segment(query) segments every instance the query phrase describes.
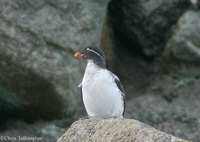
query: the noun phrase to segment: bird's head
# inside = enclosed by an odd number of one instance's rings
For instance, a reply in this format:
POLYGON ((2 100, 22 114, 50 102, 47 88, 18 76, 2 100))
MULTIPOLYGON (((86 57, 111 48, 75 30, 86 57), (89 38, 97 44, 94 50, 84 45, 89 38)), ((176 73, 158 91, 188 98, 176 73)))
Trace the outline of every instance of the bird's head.
POLYGON ((106 65, 106 58, 104 53, 102 49, 97 47, 87 47, 79 51, 74 54, 74 57, 78 59, 87 59, 88 61, 92 61, 96 64, 100 66, 105 67, 106 65))

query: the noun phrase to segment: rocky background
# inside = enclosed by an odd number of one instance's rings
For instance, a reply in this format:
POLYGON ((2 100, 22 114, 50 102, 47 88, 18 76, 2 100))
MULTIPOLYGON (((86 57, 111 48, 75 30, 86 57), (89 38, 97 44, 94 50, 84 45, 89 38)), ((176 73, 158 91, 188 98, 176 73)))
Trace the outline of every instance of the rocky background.
POLYGON ((90 0, 60 0, 56 1, 52 0, 33 0, 29 1, 25 0, 0 0, 0 117, 0 136, 34 136, 41 137, 46 141, 55 141, 63 134, 73 121, 85 115, 78 86, 84 73, 85 61, 80 62, 74 59, 73 55, 75 51, 86 46, 91 45, 101 46, 104 50, 108 59, 108 68, 118 75, 124 86, 126 93, 126 108, 125 117, 136 119, 152 126, 160 130, 188 140, 196 141, 200 141, 200 38, 200 2, 196 0, 150 0, 146 1, 142 0, 98 0, 94 1, 90 0))

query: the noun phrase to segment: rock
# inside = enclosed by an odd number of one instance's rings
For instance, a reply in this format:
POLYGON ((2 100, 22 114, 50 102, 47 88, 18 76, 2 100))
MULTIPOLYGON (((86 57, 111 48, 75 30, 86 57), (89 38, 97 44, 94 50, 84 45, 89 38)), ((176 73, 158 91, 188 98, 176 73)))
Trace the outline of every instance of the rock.
POLYGON ((186 140, 181 139, 165 133, 155 129, 154 128, 147 125, 136 120, 116 118, 117 119, 106 119, 96 118, 92 118, 90 119, 80 120, 75 122, 61 138, 59 138, 57 142, 72 142, 81 141, 86 142, 91 141, 102 142, 119 141, 123 142, 128 141, 141 142, 167 142, 165 141, 174 142, 186 142, 186 140))
MULTIPOLYGON (((50 139, 51 138, 52 139, 53 137, 55 142, 59 137, 60 137, 64 130, 65 132, 66 128, 62 128, 57 126, 58 125, 53 124, 49 124, 45 126, 40 130, 40 135, 41 135, 50 139)), ((43 140, 45 140, 44 138, 43 140)))
POLYGON ((194 11, 190 10, 185 13, 179 20, 174 32, 173 36, 171 38, 168 42, 163 55, 163 65, 166 70, 173 73, 177 75, 193 76, 194 77, 200 76, 199 68, 200 66, 200 40, 199 42, 200 36, 199 32, 200 30, 200 21, 199 19, 200 15, 200 11, 194 11))
POLYGON ((192 4, 194 10, 195 9, 199 9, 200 7, 200 1, 198 0, 190 0, 192 4))
POLYGON ((118 46, 123 48, 129 49, 132 54, 144 54, 151 57, 154 56, 161 55, 164 49, 165 44, 169 37, 171 33, 171 29, 174 24, 176 24, 177 20, 191 5, 190 1, 186 0, 150 0, 146 1, 142 0, 113 0, 109 5, 108 11, 111 19, 111 24, 113 28, 116 44, 118 46))
POLYGON ((81 80, 83 73, 83 64, 74 59, 73 58, 73 54, 78 48, 82 48, 89 45, 99 45, 100 36, 108 1, 102 0, 92 1, 88 0, 84 1, 63 0, 57 1, 50 0, 42 1, 38 0, 28 1, 24 1, 18 0, 14 1, 10 0, 6 1, 0 1, 0 52, 0 82, 1 86, 0 90, 3 94, 0 99, 0 109, 1 117, 12 118, 13 112, 16 116, 30 121, 38 119, 51 119, 63 117, 76 117, 84 112, 81 103, 80 89, 77 87, 81 80), (10 110, 7 112, 4 110, 10 110))
POLYGON ((103 50, 106 56, 107 62, 107 68, 108 68, 113 71, 112 69, 116 66, 117 57, 116 48, 115 50, 114 46, 115 48, 114 37, 112 29, 109 18, 109 17, 108 13, 105 18, 102 30, 100 42, 100 46, 103 50))
POLYGON ((62 102, 60 97, 55 91, 53 86, 47 81, 42 77, 35 73, 31 69, 25 68, 16 61, 11 60, 9 56, 4 55, 0 55, 0 82, 1 86, 0 91, 1 91, 0 102, 0 111, 2 114, 0 120, 4 122, 8 120, 8 118, 15 118, 17 119, 22 118, 27 121, 32 121, 38 119, 53 119, 61 117, 62 111, 62 102))
POLYGON ((150 125, 160 130, 174 135, 179 137, 193 141, 200 141, 200 135, 199 137, 200 129, 200 108, 200 94, 200 90, 198 86, 200 85, 200 80, 192 78, 175 78, 168 75, 156 77, 152 83, 142 96, 136 97, 126 103, 126 108, 125 117, 135 119, 150 125))
POLYGON ((0 131, 0 140, 3 141, 9 141, 9 140, 10 139, 15 139, 10 141, 17 141, 15 142, 26 141, 34 141, 38 142, 40 141, 51 142, 55 142, 66 130, 69 126, 65 125, 67 124, 65 120, 57 120, 45 122, 42 121, 33 123, 34 124, 28 124, 23 121, 15 120, 14 122, 13 120, 6 123, 0 125, 5 125, 6 129, 0 131))

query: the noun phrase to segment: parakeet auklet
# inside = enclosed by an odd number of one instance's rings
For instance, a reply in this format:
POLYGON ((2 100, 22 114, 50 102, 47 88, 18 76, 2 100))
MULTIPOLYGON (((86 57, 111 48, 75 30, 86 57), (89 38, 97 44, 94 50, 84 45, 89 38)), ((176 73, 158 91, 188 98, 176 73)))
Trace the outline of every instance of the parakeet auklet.
POLYGON ((82 50, 74 54, 74 57, 78 59, 87 59, 87 64, 82 82, 79 86, 80 88, 81 86, 82 96, 83 102, 88 115, 89 116, 96 116, 104 118, 121 117, 123 117, 124 109, 124 100, 125 94, 122 86, 118 77, 110 71, 106 69, 106 58, 102 49, 101 48, 93 47, 87 47, 82 50))

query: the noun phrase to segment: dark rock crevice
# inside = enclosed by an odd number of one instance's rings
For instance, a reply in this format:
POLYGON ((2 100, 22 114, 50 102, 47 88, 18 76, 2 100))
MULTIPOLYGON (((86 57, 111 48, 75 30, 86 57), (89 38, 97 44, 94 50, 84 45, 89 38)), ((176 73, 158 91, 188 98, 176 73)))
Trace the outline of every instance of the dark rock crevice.
POLYGON ((199 131, 199 108, 199 94, 200 90, 198 86, 199 84, 199 65, 200 61, 199 50, 199 7, 198 9, 199 1, 177 0, 167 1, 169 0, 151 0, 147 1, 137 0, 131 0, 127 1, 121 0, 112 0, 108 6, 108 14, 110 27, 112 30, 113 35, 112 39, 113 43, 114 58, 109 59, 112 65, 111 70, 119 76, 125 89, 127 104, 125 115, 131 118, 137 119, 153 126, 163 131, 194 141, 199 141, 200 139, 198 135, 199 131))
POLYGON ((1 116, 0 118, 1 122, 4 121, 16 119, 22 119, 29 122, 35 121, 39 119, 48 120, 61 118, 62 114, 62 102, 60 97, 55 91, 53 86, 47 81, 31 70, 22 66, 11 59, 8 56, 1 54, 0 59, 0 75, 1 93, 0 110, 1 116))
POLYGON ((189 1, 185 0, 162 1, 148 1, 134 0, 128 1, 118 0, 114 0, 109 3, 108 9, 108 14, 111 18, 111 23, 117 43, 116 41, 117 46, 124 49, 129 48, 131 49, 133 53, 138 53, 140 56, 149 57, 161 56, 164 49, 165 44, 170 36, 171 34, 171 29, 175 23, 176 24, 177 20, 186 10, 190 8, 191 5, 189 1))

